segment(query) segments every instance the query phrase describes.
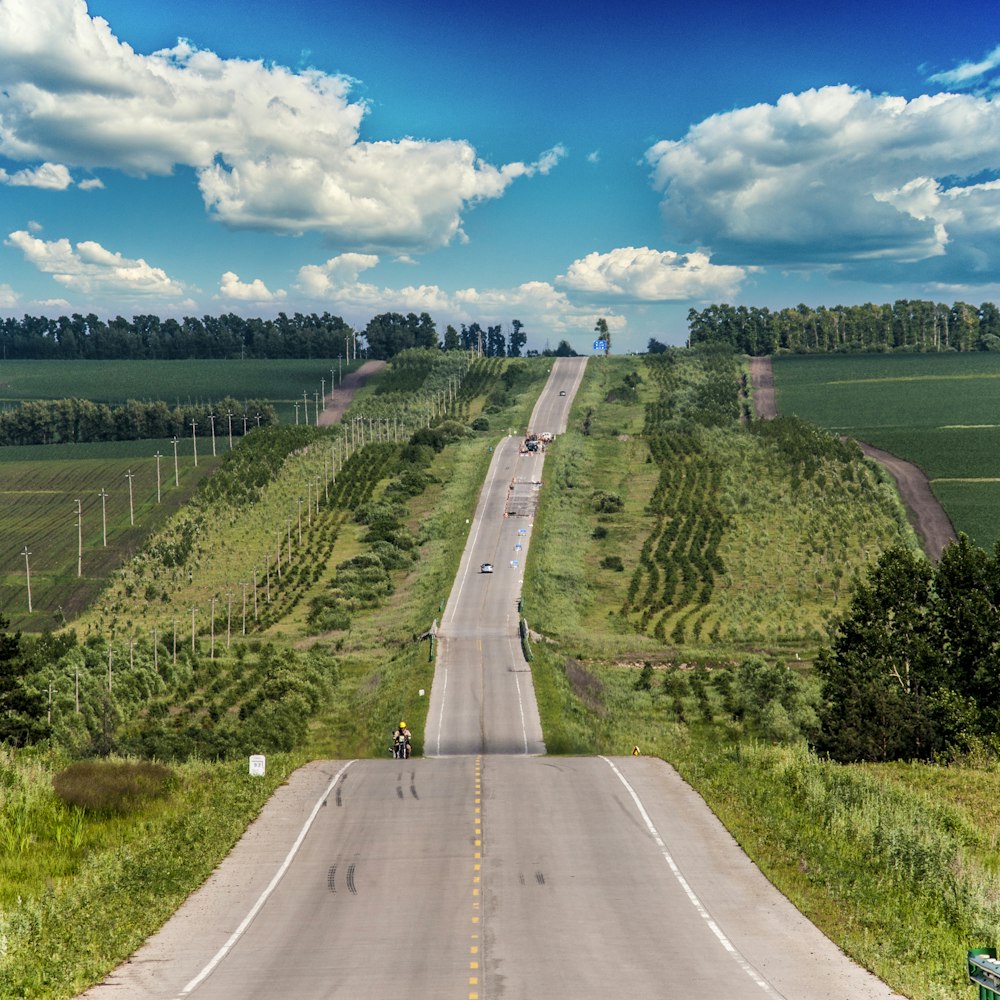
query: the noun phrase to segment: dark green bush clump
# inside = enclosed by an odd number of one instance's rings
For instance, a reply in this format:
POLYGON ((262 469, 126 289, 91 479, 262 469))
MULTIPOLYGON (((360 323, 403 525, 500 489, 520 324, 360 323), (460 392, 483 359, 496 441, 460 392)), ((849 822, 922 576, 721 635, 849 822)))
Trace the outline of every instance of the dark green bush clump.
POLYGON ((173 771, 166 765, 149 762, 103 761, 79 761, 53 776, 53 786, 56 794, 65 804, 100 813, 122 814, 134 811, 152 801, 167 796, 173 784, 173 771))
POLYGON ((623 572, 624 566, 621 558, 617 556, 608 556, 601 560, 600 567, 606 569, 618 572, 623 572))

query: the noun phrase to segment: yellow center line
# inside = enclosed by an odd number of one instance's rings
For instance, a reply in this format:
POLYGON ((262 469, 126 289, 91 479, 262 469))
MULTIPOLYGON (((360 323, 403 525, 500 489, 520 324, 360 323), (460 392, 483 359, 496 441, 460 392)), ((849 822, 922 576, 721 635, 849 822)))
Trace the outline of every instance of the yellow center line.
MULTIPOLYGON (((475 781, 474 794, 475 820, 473 828, 475 833, 473 859, 472 894, 472 909, 471 922, 473 929, 470 936, 469 955, 478 956, 480 948, 480 937, 478 933, 480 902, 481 862, 482 830, 481 807, 481 757, 477 757, 475 765, 475 781)), ((476 957, 470 957, 469 968, 470 973, 478 973, 479 963, 476 957)), ((468 976, 468 987, 479 987, 479 974, 473 974, 468 976)), ((479 1000, 478 990, 470 990, 467 995, 468 1000, 479 1000)))

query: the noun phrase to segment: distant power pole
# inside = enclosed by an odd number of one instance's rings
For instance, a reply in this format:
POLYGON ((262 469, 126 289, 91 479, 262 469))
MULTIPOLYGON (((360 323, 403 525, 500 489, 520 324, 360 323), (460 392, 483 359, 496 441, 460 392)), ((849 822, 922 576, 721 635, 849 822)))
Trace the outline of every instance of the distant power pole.
POLYGON ((209 417, 211 425, 212 454, 215 458, 216 456, 215 423, 216 415, 210 412, 209 417))
POLYGON ((156 464, 157 488, 157 503, 161 503, 161 468, 160 464, 162 456, 158 450, 155 454, 156 464))
POLYGON ((134 526, 134 516, 133 493, 133 480, 134 476, 129 469, 126 475, 129 485, 130 524, 130 525, 134 526))
POLYGON ((197 424, 195 420, 191 420, 192 434, 194 465, 197 468, 198 462, 196 435, 196 430, 197 424))
POLYGON ((25 544, 23 554, 25 561, 26 577, 27 593, 28 609, 29 613, 32 613, 32 599, 30 577, 29 557, 31 553, 25 544))
POLYGON ((109 496, 103 488, 99 495, 102 500, 102 527, 103 545, 105 548, 107 544, 106 535, 106 500, 109 496))
POLYGON ((82 501, 79 499, 75 500, 77 516, 78 538, 78 577, 82 577, 82 501))
POLYGON ((178 453, 177 449, 178 447, 178 439, 175 435, 172 441, 174 456, 175 480, 175 487, 179 486, 179 476, 178 453))

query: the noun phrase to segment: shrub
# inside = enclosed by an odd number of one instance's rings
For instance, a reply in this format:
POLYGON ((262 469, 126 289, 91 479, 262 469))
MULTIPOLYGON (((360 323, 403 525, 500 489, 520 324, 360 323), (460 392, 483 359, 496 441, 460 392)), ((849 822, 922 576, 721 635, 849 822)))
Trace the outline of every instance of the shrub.
POLYGON ((607 528, 602 525, 598 525, 594 530, 591 537, 597 540, 604 539, 608 535, 607 528))
POLYGON ((487 417, 481 415, 471 422, 471 428, 476 431, 487 431, 491 427, 487 417))
POLYGON ((56 795, 66 804, 101 813, 122 814, 137 810, 149 802, 167 796, 173 785, 173 771, 164 765, 147 761, 137 762, 115 761, 83 761, 72 765, 53 776, 53 785, 56 795))
POLYGON ((620 495, 605 491, 595 491, 591 496, 591 504, 596 513, 616 513, 621 512, 624 508, 624 503, 620 495))
POLYGON ((601 560, 600 567, 606 569, 621 572, 625 569, 621 558, 617 556, 608 556, 601 560))

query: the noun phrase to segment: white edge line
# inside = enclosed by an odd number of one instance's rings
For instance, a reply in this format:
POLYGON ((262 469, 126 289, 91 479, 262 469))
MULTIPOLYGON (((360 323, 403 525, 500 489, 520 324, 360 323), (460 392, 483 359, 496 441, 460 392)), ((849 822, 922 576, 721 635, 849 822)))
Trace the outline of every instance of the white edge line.
POLYGON ((723 947, 740 966, 753 982, 773 998, 782 996, 756 971, 716 923, 680 871, 634 789, 614 763, 604 755, 599 755, 611 768, 629 793, 649 832, 676 879, 695 908, 723 947))
POLYGON ((189 982, 177 996, 186 997, 199 987, 229 953, 245 932, 277 886, 296 855, 320 809, 343 774, 356 760, 351 760, 344 764, 331 781, 316 802, 309 816, 284 861, 245 918, 215 955, 196 977, 189 982))
POLYGON ((436 745, 436 754, 440 757, 441 749, 441 739, 443 727, 443 718, 445 709, 448 675, 448 671, 447 667, 442 667, 443 673, 443 684, 441 694, 441 702, 439 715, 436 745))

